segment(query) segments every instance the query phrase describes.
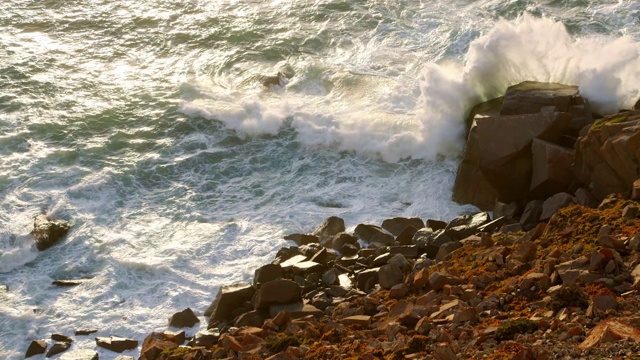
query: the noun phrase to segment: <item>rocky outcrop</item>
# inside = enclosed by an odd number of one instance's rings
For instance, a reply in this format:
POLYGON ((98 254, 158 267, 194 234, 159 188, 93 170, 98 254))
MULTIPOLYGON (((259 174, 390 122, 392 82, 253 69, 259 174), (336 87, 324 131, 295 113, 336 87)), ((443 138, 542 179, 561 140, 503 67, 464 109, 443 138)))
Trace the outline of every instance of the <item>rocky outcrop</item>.
POLYGON ((474 119, 470 129, 463 157, 459 166, 452 197, 456 202, 473 204, 482 209, 491 210, 497 200, 504 203, 517 202, 525 202, 532 199, 540 199, 561 191, 568 191, 573 183, 573 177, 567 166, 572 162, 571 154, 574 140, 578 135, 579 129, 593 121, 587 101, 580 96, 577 87, 559 84, 526 82, 511 87, 507 90, 499 115, 488 116, 478 116, 474 119))
POLYGON ((211 305, 205 310, 204 315, 210 317, 211 321, 226 320, 230 318, 233 311, 247 301, 251 300, 255 292, 255 288, 251 284, 245 283, 238 283, 231 285, 226 285, 221 287, 211 305))
POLYGON ((601 200, 610 193, 626 193, 631 191, 634 181, 640 177, 640 111, 638 110, 608 116, 596 122, 589 130, 587 134, 580 138, 576 145, 576 152, 573 170, 579 180, 588 187, 595 196, 601 200))
POLYGON ((60 239, 65 236, 70 228, 70 224, 68 222, 61 220, 51 220, 45 215, 38 215, 34 221, 34 228, 31 234, 35 240, 37 249, 42 251, 52 246, 60 239))
POLYGON ((34 355, 43 354, 45 353, 48 345, 47 344, 45 340, 39 339, 41 340, 33 340, 29 346, 25 354, 25 358, 28 358, 34 356, 34 355))

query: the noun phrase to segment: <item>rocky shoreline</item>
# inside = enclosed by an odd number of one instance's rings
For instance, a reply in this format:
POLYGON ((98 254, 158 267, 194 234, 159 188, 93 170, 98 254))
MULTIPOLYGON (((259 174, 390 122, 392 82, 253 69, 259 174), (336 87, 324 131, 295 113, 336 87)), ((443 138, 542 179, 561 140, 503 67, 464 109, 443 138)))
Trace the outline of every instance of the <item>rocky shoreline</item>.
MULTIPOLYGON (((575 86, 527 82, 511 87, 504 97, 478 105, 471 111, 467 144, 452 193, 455 201, 473 204, 486 211, 462 215, 447 223, 433 219, 389 218, 378 224, 358 224, 350 234, 343 220, 332 216, 312 232, 284 237, 297 245, 280 249, 273 261, 256 270, 253 282, 224 285, 203 315, 209 319, 207 328, 188 338, 184 331, 153 332, 141 343, 140 359, 428 359, 449 360, 467 358, 507 359, 640 358, 640 166, 640 107, 602 118, 594 114, 575 86)), ((95 350, 69 350, 69 343, 56 334, 56 351, 65 353, 60 359, 98 359, 95 350)), ((96 345, 118 353, 140 347, 136 339, 96 338, 96 345)), ((199 320, 197 310, 186 309, 169 318, 169 327, 192 328, 199 320)), ((46 353, 46 342, 36 339, 25 355, 46 353)))

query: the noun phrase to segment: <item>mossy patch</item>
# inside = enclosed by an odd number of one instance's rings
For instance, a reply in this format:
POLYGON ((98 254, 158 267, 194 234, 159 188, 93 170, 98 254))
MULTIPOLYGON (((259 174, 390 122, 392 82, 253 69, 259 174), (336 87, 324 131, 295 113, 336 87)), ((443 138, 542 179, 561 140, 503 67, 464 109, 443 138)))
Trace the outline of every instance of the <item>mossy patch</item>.
POLYGON ((563 308, 568 307, 575 307, 586 308, 589 303, 589 298, 587 294, 583 292, 580 288, 572 286, 570 287, 563 287, 559 289, 551 294, 551 301, 547 305, 548 308, 554 311, 557 311, 563 308))
POLYGON ((534 333, 538 328, 537 322, 527 319, 516 319, 518 320, 509 321, 501 325, 496 331, 495 335, 495 339, 498 341, 512 340, 517 334, 534 333))
POLYGON ((277 353, 281 352, 285 350, 291 346, 295 347, 300 346, 299 340, 295 337, 282 334, 279 334, 274 336, 270 336, 265 339, 265 347, 272 353, 277 353))

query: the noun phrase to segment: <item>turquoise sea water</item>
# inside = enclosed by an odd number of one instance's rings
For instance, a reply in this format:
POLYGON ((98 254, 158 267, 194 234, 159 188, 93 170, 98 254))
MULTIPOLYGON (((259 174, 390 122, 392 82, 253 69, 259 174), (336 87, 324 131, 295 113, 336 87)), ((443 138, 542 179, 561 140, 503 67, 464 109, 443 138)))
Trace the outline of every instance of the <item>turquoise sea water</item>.
MULTIPOLYGON (((343 217, 351 229, 360 222, 378 223, 390 216, 416 216, 446 220, 474 208, 450 202, 450 193, 460 152, 465 111, 475 102, 501 94, 507 86, 527 79, 576 83, 602 114, 633 105, 640 96, 640 5, 634 1, 281 1, 45 1, 5 0, 0 13, 0 283, 9 287, 0 293, 0 358, 21 359, 30 341, 58 332, 70 335, 78 328, 98 328, 97 336, 129 336, 141 341, 148 332, 166 328, 168 316, 188 306, 201 315, 221 284, 249 279, 256 267, 271 260, 287 233, 310 231, 330 214, 343 217), (59 245, 38 254, 29 235, 33 217, 41 212, 72 222, 72 231, 59 245), (89 278, 89 282, 74 288, 53 288, 53 279, 89 278)), ((76 337, 73 348, 94 348, 93 337, 76 337)), ((101 359, 115 358, 113 352, 100 352, 101 359)))

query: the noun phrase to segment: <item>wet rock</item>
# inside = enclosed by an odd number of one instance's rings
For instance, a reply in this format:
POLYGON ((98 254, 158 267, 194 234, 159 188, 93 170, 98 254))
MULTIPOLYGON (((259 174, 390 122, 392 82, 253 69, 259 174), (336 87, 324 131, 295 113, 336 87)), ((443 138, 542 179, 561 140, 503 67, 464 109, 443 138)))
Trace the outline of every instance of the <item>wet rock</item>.
POLYGON ((328 218, 317 228, 313 231, 312 235, 319 237, 320 243, 324 244, 325 243, 333 238, 333 236, 345 231, 345 225, 344 220, 335 216, 333 216, 328 218))
POLYGON ((25 358, 28 358, 32 356, 40 354, 44 354, 47 348, 47 345, 46 340, 39 339, 41 340, 36 340, 32 341, 27 350, 25 354, 25 358))
POLYGON ((479 227, 492 221, 488 212, 483 212, 472 215, 464 215, 457 217, 450 222, 445 229, 445 232, 453 238, 459 240, 461 240, 476 233, 479 227))
POLYGON ((381 227, 395 236, 397 236, 403 232, 406 228, 410 226, 414 228, 419 229, 425 227, 425 225, 421 218, 414 217, 410 218, 398 217, 393 218, 384 220, 381 227))
POLYGON ((77 350, 66 352, 59 357, 58 360, 98 360, 99 356, 97 352, 93 350, 87 349, 81 349, 77 350))
POLYGON ((31 234, 35 238, 37 249, 42 251, 50 247, 60 239, 65 236, 70 228, 70 224, 68 222, 61 220, 51 220, 45 215, 38 215, 34 221, 34 228, 31 234))
POLYGON ((127 350, 131 350, 137 348, 138 344, 137 340, 123 338, 112 336, 108 337, 96 337, 96 345, 103 348, 119 353, 127 350))
POLYGON ((305 245, 308 244, 319 243, 319 237, 315 235, 309 234, 297 233, 295 234, 291 234, 284 237, 285 240, 289 240, 293 241, 299 246, 305 245))
POLYGON ((69 337, 62 334, 55 333, 51 335, 51 339, 55 341, 62 342, 73 342, 73 339, 69 337))
POLYGON ((246 301, 250 301, 255 292, 255 288, 251 284, 245 283, 237 283, 230 285, 225 285, 221 286, 214 300, 204 313, 205 316, 210 316, 209 324, 222 320, 230 320, 231 314, 234 310, 242 305, 246 301))
POLYGON ((254 300, 254 310, 264 309, 268 309, 271 305, 295 303, 301 301, 301 288, 296 282, 285 279, 278 279, 263 284, 260 289, 256 292, 254 300))
POLYGON ((50 357, 61 353, 69 349, 71 345, 69 342, 58 342, 54 344, 53 344, 51 348, 49 350, 46 355, 46 357, 50 357))
POLYGON ((169 326, 181 328, 184 327, 193 327, 197 323, 201 321, 198 318, 190 308, 187 308, 183 310, 172 315, 169 319, 169 326))
POLYGON ((571 205, 576 204, 575 198, 571 195, 563 192, 554 195, 545 200, 543 204, 542 212, 540 216, 540 221, 546 221, 550 219, 552 215, 561 209, 571 205))
POLYGON ((368 243, 374 243, 381 244, 386 246, 393 245, 395 239, 392 235, 388 233, 378 226, 366 224, 360 224, 354 229, 354 234, 360 239, 368 243))
POLYGON ((77 286, 82 284, 88 281, 90 281, 90 279, 76 279, 72 280, 56 280, 52 282, 52 286, 53 285, 61 287, 68 287, 77 286))
POLYGON ((93 329, 79 329, 75 331, 75 335, 78 336, 83 336, 92 334, 97 332, 99 330, 93 329))
POLYGON ((580 97, 578 86, 553 83, 546 83, 530 81, 526 81, 519 84, 511 86, 506 91, 500 113, 502 115, 535 114, 544 111, 549 111, 570 112, 571 106, 581 105, 585 101, 580 97))

